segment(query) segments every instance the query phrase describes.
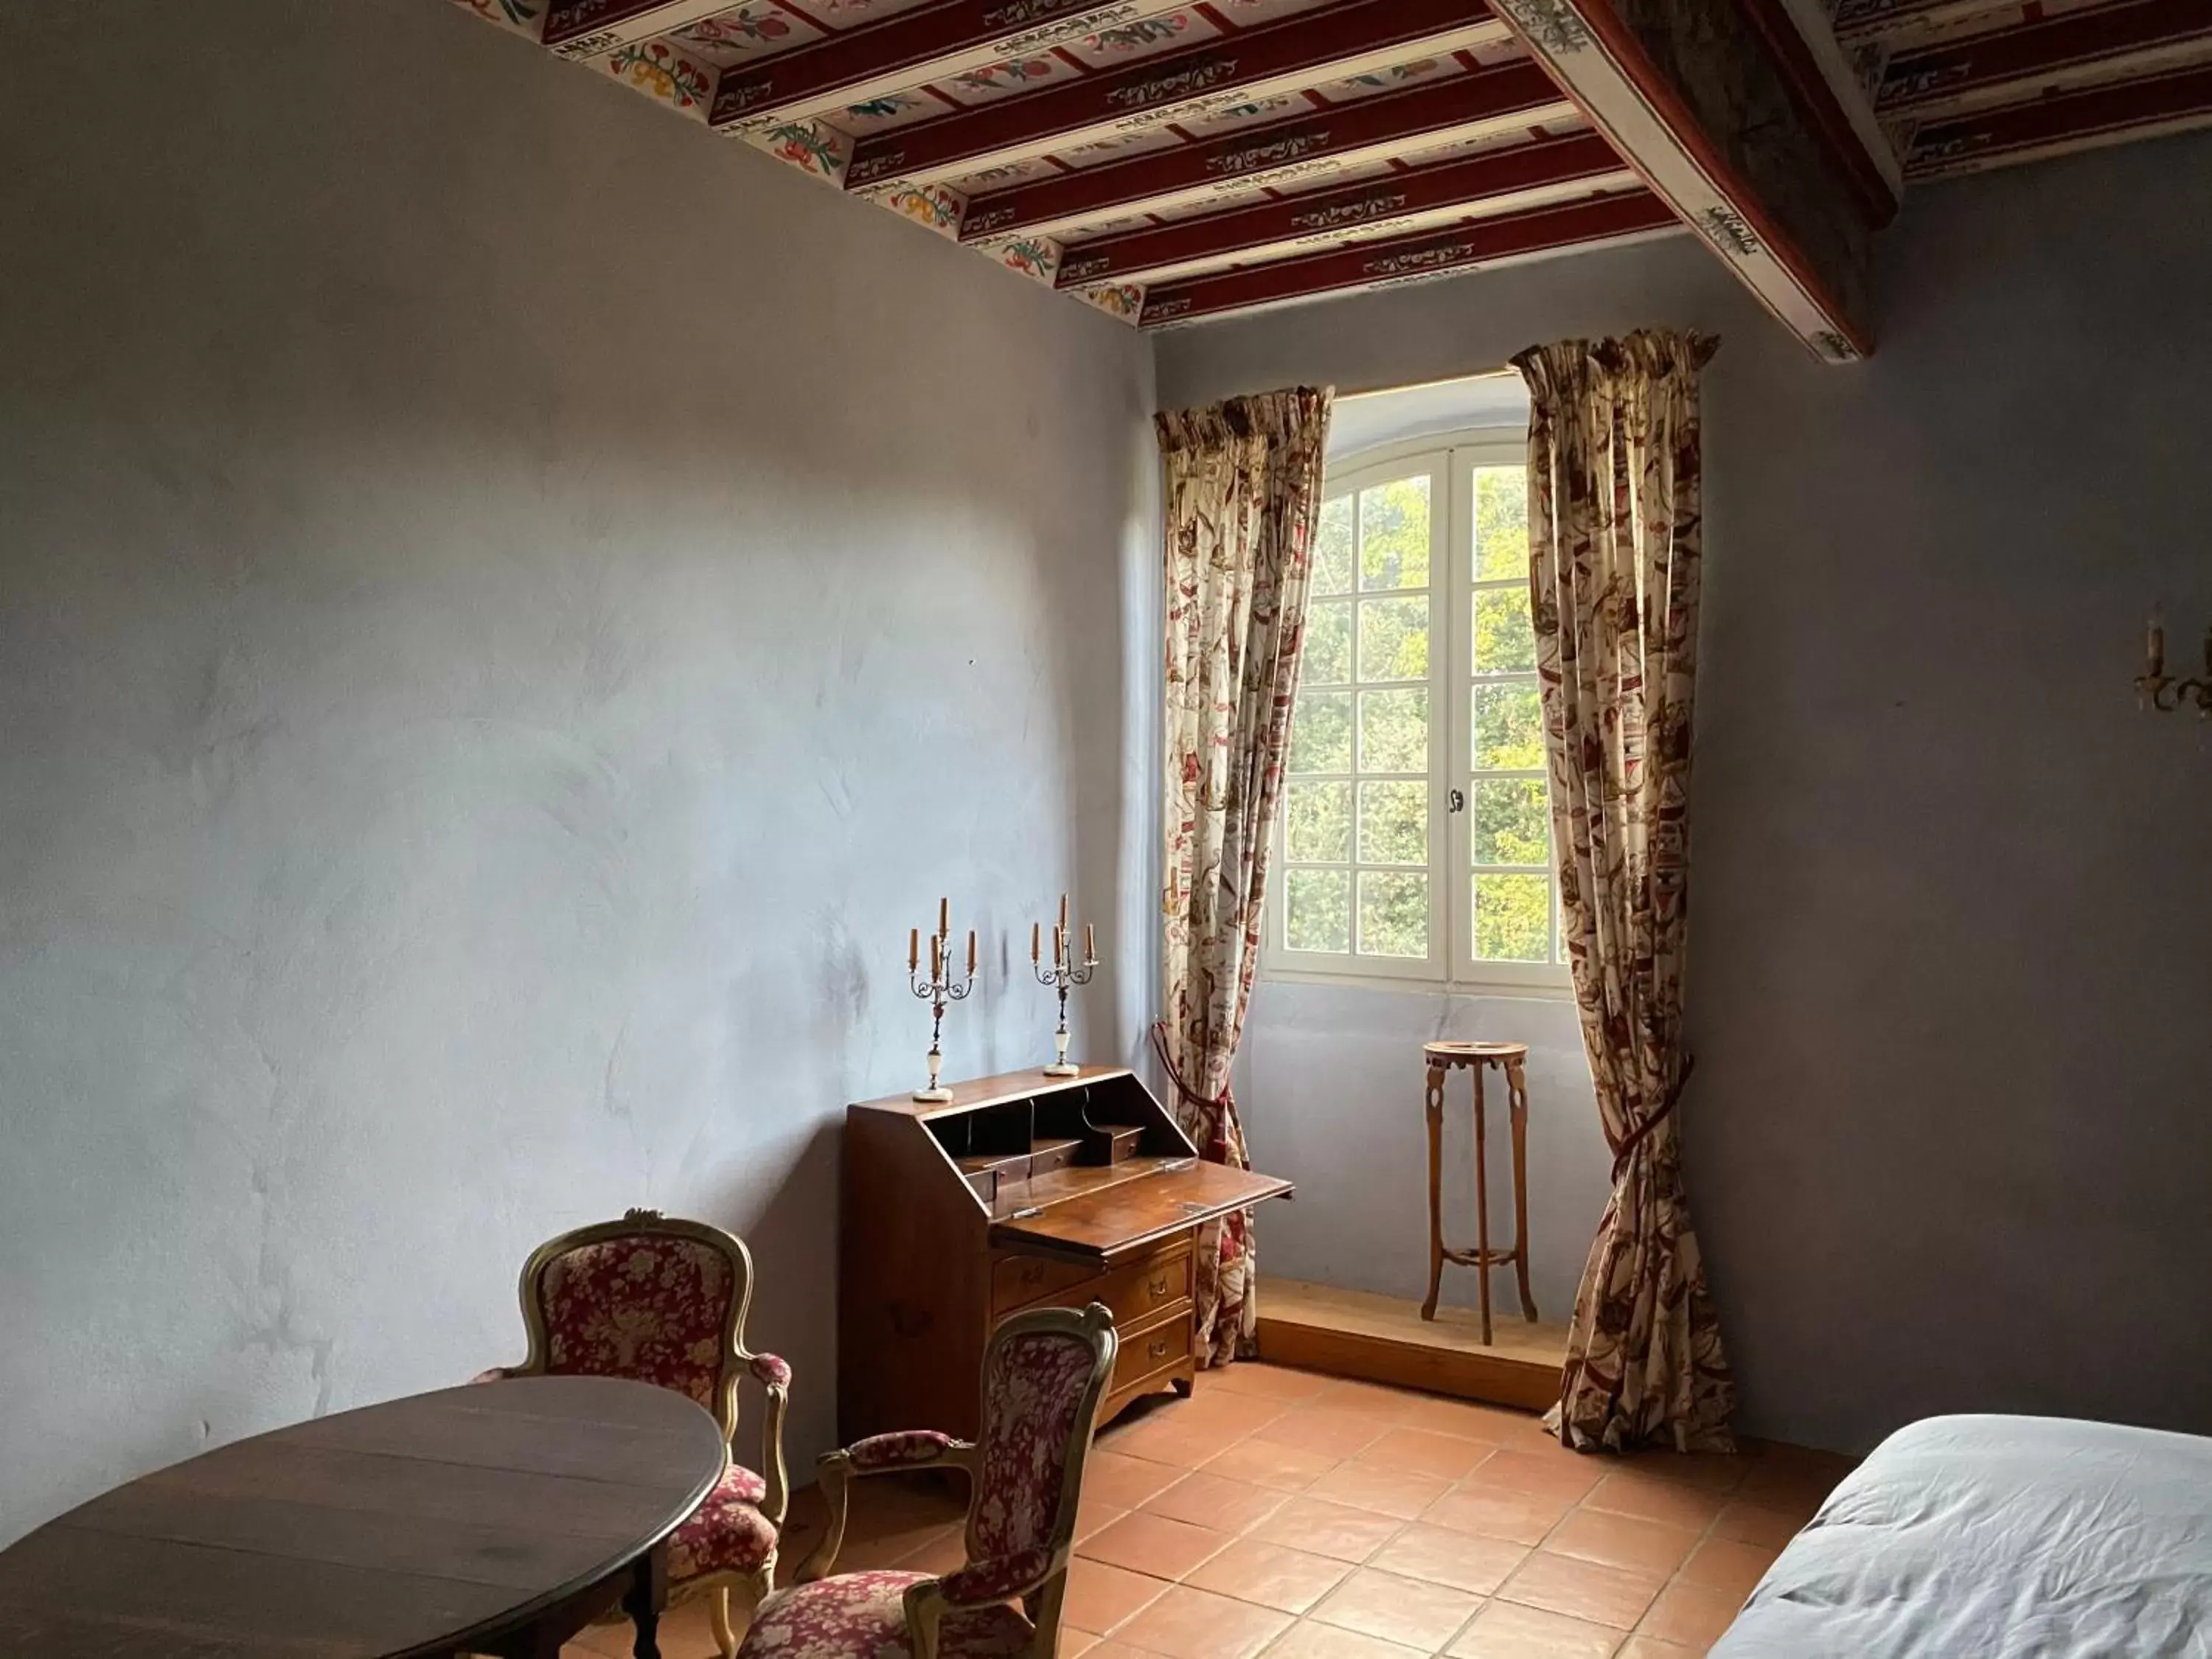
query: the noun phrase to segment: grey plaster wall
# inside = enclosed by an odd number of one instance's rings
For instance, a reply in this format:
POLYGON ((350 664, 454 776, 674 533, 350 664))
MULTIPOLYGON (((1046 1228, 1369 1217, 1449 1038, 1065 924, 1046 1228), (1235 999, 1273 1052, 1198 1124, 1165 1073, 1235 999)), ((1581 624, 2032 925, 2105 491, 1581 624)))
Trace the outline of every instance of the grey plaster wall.
MULTIPOLYGON (((2212 743, 2186 722, 2136 711, 2144 611, 2163 597, 2180 659, 2212 613, 2204 387, 2212 374, 2212 138, 2163 140, 1916 191, 1880 245, 1881 353, 1847 371, 1814 364, 1698 249, 1681 239, 1188 331, 1161 341, 1160 393, 1171 404, 1297 380, 1412 381, 1495 367, 1527 343, 1653 324, 1704 326, 1725 338, 1707 380, 1708 534, 1698 738, 1691 1018, 1699 1070, 1684 1105, 1691 1185, 1751 1428, 1816 1444, 1860 1448, 1907 1419, 1950 1408, 2046 1411, 2212 1431, 2212 1336, 2198 1286, 2212 1256, 2212 1127, 2204 1081, 2212 1070, 2212 743)), ((1354 1282, 1418 1279, 1418 1038, 1433 1012, 1389 994, 1266 986, 1255 1003, 1247 1112, 1255 1158, 1374 1172, 1370 1182, 1309 1187, 1263 1231, 1262 1265, 1327 1265, 1354 1282), (1368 1060, 1306 1069, 1319 1021, 1360 1030, 1368 1060)), ((1546 1109, 1587 1109, 1559 1072, 1537 1080, 1538 1187, 1595 1223, 1590 1143, 1555 1131, 1546 1109)), ((1553 1031, 1550 1017, 1477 1008, 1472 1029, 1553 1031)))
POLYGON ((280 1421, 453 1382, 521 1352, 513 1275, 535 1241, 639 1203, 714 1219, 749 1236, 763 1271, 752 1334, 796 1364, 795 1454, 832 1439, 836 1130, 843 1102, 911 1084, 927 1026, 902 983, 905 934, 945 891, 988 941, 982 988, 951 1023, 956 1074, 1028 1063, 1044 1054, 1050 1014, 1016 941, 1071 886, 1115 963, 1079 1009, 1091 1054, 1133 1053, 1150 1002, 1155 728, 1123 687, 1155 684, 1156 492, 1149 349, 1135 334, 427 0, 216 0, 183 13, 100 0, 18 0, 0 27, 0 1542, 120 1478, 280 1421))
MULTIPOLYGON (((1427 1268, 1425 1080, 1420 1047, 1438 1039, 1491 1039, 1527 1043, 1530 1118, 1528 1183, 1532 1291, 1542 1317, 1565 1322, 1607 1191, 1609 1167, 1572 1002, 1559 996, 1477 995, 1287 981, 1256 987, 1236 1079, 1256 1163, 1300 1182, 1296 1200, 1263 1209, 1258 1218, 1263 1304, 1267 1274, 1418 1300, 1425 1291, 1427 1268)), ((1443 1170, 1447 1242, 1471 1245, 1475 1238, 1470 1085, 1463 1073, 1448 1080, 1443 1170)), ((1511 1242, 1510 1140, 1502 1085, 1494 1075, 1485 1083, 1492 1244, 1511 1242)), ((1441 1299, 1471 1310, 1478 1304, 1477 1279, 1470 1270, 1446 1267, 1441 1299)), ((1494 1303, 1506 1318, 1519 1314, 1510 1269, 1493 1275, 1494 1303)))

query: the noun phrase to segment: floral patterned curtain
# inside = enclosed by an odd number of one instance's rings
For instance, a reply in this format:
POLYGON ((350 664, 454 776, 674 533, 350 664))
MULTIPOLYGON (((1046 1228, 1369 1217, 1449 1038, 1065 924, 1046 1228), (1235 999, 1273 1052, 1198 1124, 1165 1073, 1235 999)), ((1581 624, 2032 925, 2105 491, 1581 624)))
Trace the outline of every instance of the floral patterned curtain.
MULTIPOLYGON (((1156 417, 1166 472, 1164 1011, 1152 1038, 1177 1092, 1179 1116, 1207 1159, 1248 1168, 1243 1133, 1229 1083, 1259 952, 1271 830, 1277 814, 1307 607, 1310 545, 1319 507, 1331 392, 1300 387, 1156 417)), ((1199 1239, 1197 1311, 1200 1363, 1225 1364, 1249 1347, 1256 1325, 1253 1221, 1249 1212, 1207 1225, 1199 1239)))
POLYGON ((1691 742, 1702 532, 1698 376, 1717 341, 1656 331, 1598 343, 1572 340, 1527 351, 1515 360, 1532 392, 1528 467, 1532 591, 1564 933, 1602 1127, 1614 1158, 1612 1189, 1575 1300, 1560 1400, 1547 1421, 1565 1444, 1581 1449, 1670 1444, 1679 1449, 1728 1449, 1735 1393, 1688 1210, 1674 1110, 1691 1066, 1681 1036, 1687 921, 1691 742))

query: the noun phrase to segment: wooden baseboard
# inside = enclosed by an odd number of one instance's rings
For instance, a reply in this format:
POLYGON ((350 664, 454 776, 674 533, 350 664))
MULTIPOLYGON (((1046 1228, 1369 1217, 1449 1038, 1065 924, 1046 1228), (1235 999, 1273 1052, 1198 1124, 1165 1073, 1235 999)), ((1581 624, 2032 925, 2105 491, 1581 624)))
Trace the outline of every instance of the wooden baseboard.
POLYGON ((1422 1321, 1417 1303, 1285 1279, 1261 1279, 1257 1335, 1261 1358, 1273 1363, 1527 1409, 1544 1409, 1558 1400, 1565 1334, 1564 1326, 1527 1322, 1516 1315, 1497 1319, 1492 1344, 1482 1345, 1474 1316, 1456 1308, 1440 1308, 1435 1322, 1422 1321))

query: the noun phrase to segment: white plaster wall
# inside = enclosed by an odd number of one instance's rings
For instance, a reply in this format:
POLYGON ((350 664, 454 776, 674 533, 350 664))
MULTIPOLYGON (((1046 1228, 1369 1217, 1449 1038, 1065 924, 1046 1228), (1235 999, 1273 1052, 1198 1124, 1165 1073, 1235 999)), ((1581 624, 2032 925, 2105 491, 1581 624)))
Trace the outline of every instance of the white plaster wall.
POLYGON ((1123 687, 1156 684, 1156 491, 1149 348, 1132 332, 428 0, 213 0, 185 11, 94 0, 17 0, 0 28, 0 1543, 112 1482, 250 1431, 455 1380, 521 1352, 513 1276, 537 1240, 639 1203, 711 1218, 748 1235, 763 1272, 752 1334, 797 1365, 793 1448, 802 1465, 832 1438, 836 1130, 843 1103, 910 1084, 927 1028, 902 983, 905 935, 945 891, 988 941, 981 988, 951 1022, 950 1067, 970 1074, 1040 1058, 1050 1016, 1018 943, 1064 886, 1096 911, 1113 965, 1079 1011, 1091 1054, 1133 1054, 1152 1000, 1154 718, 1123 687))
MULTIPOLYGON (((2139 714, 2131 695, 2148 605, 2162 596, 2179 660, 2212 616, 2204 390, 2212 371, 2212 137, 2151 142, 1913 191, 1879 245, 1880 353, 1849 370, 1818 366, 1686 239, 1188 330, 1160 341, 1160 396, 1172 405, 1293 381, 1401 384, 1496 368, 1529 343, 1651 325, 1698 325, 1724 337, 1706 380, 1707 551, 1698 715, 1689 1018, 1698 1069, 1683 1104, 1689 1182, 1750 1429, 1808 1443, 1860 1449, 1911 1417, 1959 1409, 2055 1412, 2212 1432, 2212 1330, 2199 1288, 2212 1253, 2210 1075, 2212 1072, 2212 744, 2186 720, 2139 714)), ((1307 1173, 1300 1210, 1263 1216, 1261 1262, 1383 1286, 1419 1278, 1416 1045, 1431 1013, 1387 994, 1261 988, 1244 1103, 1255 1158, 1307 1173), (1322 1176, 1341 1167, 1372 1176, 1331 1197, 1322 1176)), ((1538 1190, 1596 1220, 1602 1152, 1547 1129, 1546 1112, 1589 1109, 1564 1064, 1534 1080, 1538 1190)), ((1486 1007, 1465 1029, 1504 1034, 1486 1007)))

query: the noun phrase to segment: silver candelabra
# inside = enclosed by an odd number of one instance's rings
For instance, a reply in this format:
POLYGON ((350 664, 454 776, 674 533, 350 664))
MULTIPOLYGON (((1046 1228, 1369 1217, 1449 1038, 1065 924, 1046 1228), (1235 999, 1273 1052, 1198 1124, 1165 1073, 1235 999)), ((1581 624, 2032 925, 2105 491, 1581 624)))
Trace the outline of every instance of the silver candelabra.
POLYGON ((1083 960, 1073 960, 1073 943, 1070 928, 1068 897, 1063 893, 1053 939, 1053 958, 1050 967, 1045 966, 1042 953, 1042 924, 1032 924, 1032 969, 1040 983, 1057 991, 1058 1022, 1055 1035, 1056 1060, 1043 1069, 1043 1075, 1056 1077, 1078 1076, 1080 1068, 1069 1061, 1068 996, 1071 988, 1089 984, 1100 961, 1096 956, 1094 931, 1091 924, 1085 927, 1083 960))
POLYGON ((2212 629, 2208 629, 2204 643, 2205 672, 2203 678, 2173 678, 2165 672, 2165 631, 2160 613, 2154 610, 2148 628, 2145 673, 2133 681, 2140 705, 2162 712, 2172 712, 2194 705, 2202 718, 2212 719, 2212 629))
POLYGON ((942 1021, 949 1003, 964 1000, 972 991, 976 969, 977 944, 975 930, 968 933, 966 978, 955 981, 950 952, 949 902, 941 897, 937 929, 929 940, 930 975, 926 981, 920 975, 921 942, 919 929, 909 930, 909 987, 915 997, 931 1002, 933 1016, 932 1041, 927 1056, 928 1086, 913 1091, 916 1102, 934 1103, 951 1101, 953 1092, 940 1083, 942 1060, 941 1041, 942 1021))

